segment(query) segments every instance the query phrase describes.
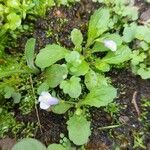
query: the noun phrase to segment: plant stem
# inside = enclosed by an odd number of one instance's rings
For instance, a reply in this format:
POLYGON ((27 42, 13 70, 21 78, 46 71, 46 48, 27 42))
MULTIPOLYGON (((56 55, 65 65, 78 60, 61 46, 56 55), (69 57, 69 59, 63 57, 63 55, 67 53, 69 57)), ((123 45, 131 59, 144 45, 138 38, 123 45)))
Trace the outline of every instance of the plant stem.
POLYGON ((78 103, 74 102, 67 101, 61 100, 65 103, 76 105, 78 103))

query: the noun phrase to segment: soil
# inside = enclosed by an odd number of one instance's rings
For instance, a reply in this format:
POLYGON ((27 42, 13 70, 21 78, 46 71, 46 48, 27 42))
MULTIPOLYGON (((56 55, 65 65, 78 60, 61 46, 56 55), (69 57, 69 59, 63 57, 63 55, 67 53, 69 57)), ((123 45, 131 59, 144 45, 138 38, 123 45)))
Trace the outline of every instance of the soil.
MULTIPOLYGON (((129 150, 133 150, 134 140, 134 135, 140 132, 144 132, 145 136, 144 143, 148 150, 150 147, 150 127, 144 127, 148 124, 148 120, 150 115, 150 107, 148 111, 147 117, 144 121, 139 119, 142 115, 143 111, 142 102, 142 98, 150 98, 150 80, 143 80, 139 77, 132 74, 130 70, 118 69, 114 69, 107 75, 112 79, 112 83, 118 90, 118 97, 116 101, 119 105, 120 109, 119 113, 112 116, 108 113, 105 112, 103 108, 98 109, 94 108, 91 108, 90 111, 92 122, 91 124, 92 132, 89 142, 86 146, 86 150, 112 150, 115 143, 122 149, 129 150), (114 124, 118 124, 120 122, 125 123, 120 127, 112 129, 100 130, 97 128, 114 124), (135 102, 133 103, 134 95, 135 97, 135 102), (140 111, 138 113, 137 107, 140 111)), ((94 3, 88 0, 83 0, 80 2, 73 6, 68 8, 63 6, 59 7, 55 7, 47 12, 46 16, 43 18, 39 18, 35 23, 35 29, 33 33, 26 33, 26 35, 23 35, 18 43, 19 47, 23 50, 27 39, 32 36, 36 38, 37 40, 36 50, 39 51, 39 49, 43 48, 46 44, 59 43, 70 49, 73 45, 70 39, 70 33, 73 28, 79 28, 82 32, 86 40, 87 24, 90 16, 94 10, 100 7, 100 4, 94 3)), ((34 132, 34 137, 38 139, 47 145, 51 143, 59 143, 60 137, 60 133, 64 133, 67 138, 66 117, 63 115, 58 115, 48 112, 42 110, 38 110, 41 123, 42 127, 42 134, 39 128, 34 132)), ((150 9, 148 5, 142 1, 136 0, 136 6, 140 8, 140 12, 139 21, 148 20, 147 18, 150 18, 150 14, 147 13, 150 9), (143 15, 144 12, 147 15, 143 15)), ((36 111, 34 111, 28 115, 23 116, 17 111, 15 115, 17 121, 23 121, 26 125, 29 122, 37 123, 36 111)), ((20 132, 20 137, 24 136, 20 132)))

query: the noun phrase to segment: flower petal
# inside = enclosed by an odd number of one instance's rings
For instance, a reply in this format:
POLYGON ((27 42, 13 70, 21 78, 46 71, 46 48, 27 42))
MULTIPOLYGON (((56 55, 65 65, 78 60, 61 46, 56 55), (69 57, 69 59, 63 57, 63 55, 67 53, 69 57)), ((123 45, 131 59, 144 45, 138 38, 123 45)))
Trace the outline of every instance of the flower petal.
POLYGON ((40 102, 40 108, 46 110, 51 106, 47 104, 48 103, 40 102))
POLYGON ((48 100, 48 103, 51 105, 55 105, 59 103, 59 100, 57 98, 53 97, 50 97, 52 98, 48 100))
POLYGON ((42 92, 40 96, 39 97, 38 101, 40 102, 50 99, 52 96, 51 97, 50 93, 46 92, 42 92))
POLYGON ((103 42, 105 46, 111 50, 112 51, 116 51, 117 50, 117 46, 116 42, 115 42, 112 40, 104 40, 103 42))
POLYGON ((50 93, 46 92, 42 92, 40 96, 39 97, 38 101, 40 102, 40 108, 45 110, 48 109, 51 105, 55 105, 59 103, 59 99, 56 98, 51 96, 50 93))
POLYGON ((42 95, 40 96, 51 97, 51 94, 49 92, 44 91, 40 94, 42 95))

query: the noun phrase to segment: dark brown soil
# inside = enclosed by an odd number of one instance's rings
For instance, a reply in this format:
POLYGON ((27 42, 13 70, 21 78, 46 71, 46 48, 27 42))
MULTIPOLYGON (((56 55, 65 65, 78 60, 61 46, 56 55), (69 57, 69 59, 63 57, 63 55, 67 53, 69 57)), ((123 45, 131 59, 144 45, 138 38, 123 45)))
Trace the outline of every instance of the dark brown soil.
MULTIPOLYGON (((66 125, 66 120, 63 115, 57 115, 53 113, 41 110, 38 110, 39 114, 40 121, 42 128, 42 133, 41 131, 38 127, 38 129, 35 133, 35 138, 40 140, 41 141, 46 144, 53 143, 58 143, 60 139, 60 133, 65 133, 67 132, 66 125)), ((26 116, 23 116, 18 113, 16 115, 16 119, 21 122, 24 122, 26 124, 29 122, 37 123, 38 122, 36 114, 36 111, 33 111, 32 113, 26 116)), ((21 132, 19 136, 20 138, 25 136, 22 133, 21 132)))
MULTIPOLYGON (((119 114, 112 116, 108 113, 105 112, 103 108, 97 109, 93 107, 90 111, 92 122, 91 126, 92 130, 92 134, 89 142, 86 147, 87 150, 112 150, 114 145, 116 144, 122 149, 128 150, 133 150, 134 140, 134 134, 140 132, 144 132, 145 136, 145 144, 148 150, 148 146, 150 143, 150 135, 149 137, 150 128, 148 131, 148 127, 145 131, 145 127, 148 123, 148 118, 144 120, 140 121, 140 116, 143 112, 142 102, 142 98, 150 98, 150 80, 143 80, 139 77, 132 74, 130 70, 118 70, 120 69, 111 71, 108 75, 112 79, 112 83, 118 90, 118 94, 117 103, 119 103, 120 110, 119 114), (126 123, 122 126, 114 129, 98 130, 99 127, 107 126, 117 124, 123 120, 126 123), (140 111, 139 117, 133 103, 132 103, 134 92, 137 92, 136 102, 140 111)), ((28 37, 34 36, 37 40, 36 50, 38 51, 42 48, 47 44, 54 43, 58 43, 70 49, 73 45, 70 39, 70 33, 73 28, 79 28, 82 32, 84 34, 84 38, 86 38, 87 26, 88 21, 91 14, 95 9, 101 6, 88 0, 82 0, 82 2, 77 4, 74 6, 69 8, 65 7, 55 7, 47 13, 46 17, 38 19, 35 23, 35 28, 34 33, 31 33, 24 37, 24 39, 21 45, 19 43, 20 48, 24 49, 25 43, 28 37)), ((42 129, 42 134, 39 128, 35 133, 35 137, 41 141, 46 144, 53 143, 58 143, 60 139, 60 133, 64 133, 67 138, 66 120, 64 115, 58 115, 41 110, 39 110, 39 116, 41 121, 42 129)), ((37 118, 34 110, 31 114, 24 116, 18 113, 15 114, 17 121, 22 121, 26 124, 29 122, 37 123, 37 118)), ((140 6, 143 12, 143 6, 146 6, 146 12, 149 8, 144 3, 136 1, 137 6, 140 6)), ((20 137, 24 136, 20 132, 20 137)), ((147 116, 150 115, 150 109, 149 112, 147 116)), ((142 13, 139 14, 142 15, 142 13)))

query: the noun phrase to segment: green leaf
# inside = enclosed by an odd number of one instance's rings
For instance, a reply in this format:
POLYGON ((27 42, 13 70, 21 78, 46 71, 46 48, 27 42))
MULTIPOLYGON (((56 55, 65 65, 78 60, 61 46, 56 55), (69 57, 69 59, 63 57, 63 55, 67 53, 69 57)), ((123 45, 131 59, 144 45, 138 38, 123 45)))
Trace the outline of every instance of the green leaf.
POLYGON ((9 29, 14 30, 21 25, 21 16, 16 14, 17 13, 12 12, 11 14, 10 12, 8 16, 7 14, 7 22, 4 26, 5 29, 9 29))
POLYGON ((73 98, 78 98, 80 96, 81 92, 80 78, 73 76, 69 79, 71 80, 62 81, 61 85, 60 83, 60 88, 64 90, 62 91, 66 94, 70 94, 68 95, 73 98))
POLYGON ((133 51, 132 52, 132 53, 130 57, 131 57, 131 64, 135 66, 136 65, 137 65, 141 62, 143 62, 146 57, 146 54, 142 52, 141 54, 139 50, 135 50, 133 51))
POLYGON ((140 47, 145 51, 149 50, 149 46, 146 42, 142 41, 141 43, 140 41, 140 47))
POLYGON ((148 28, 147 28, 145 33, 144 40, 145 42, 150 43, 150 27, 148 28))
POLYGON ((54 144, 56 143, 49 145, 47 149, 48 150, 67 150, 65 147, 60 144, 54 144))
POLYGON ((8 86, 6 86, 4 90, 5 95, 3 96, 7 99, 8 99, 12 97, 12 95, 15 91, 16 90, 12 87, 8 86))
POLYGON ((69 52, 68 50, 58 45, 52 44, 54 45, 47 45, 45 48, 41 49, 41 50, 37 56, 35 62, 37 66, 41 68, 45 68, 50 66, 60 60, 64 58, 69 52))
POLYGON ((93 70, 89 70, 87 74, 86 73, 84 82, 88 90, 91 90, 96 87, 99 86, 105 85, 106 87, 108 84, 108 79, 110 79, 101 74, 97 73, 96 74, 93 70))
POLYGON ((91 134, 90 126, 90 122, 86 120, 88 119, 84 118, 86 117, 81 115, 79 116, 74 114, 72 117, 70 117, 67 123, 68 126, 67 127, 69 134, 69 138, 72 142, 73 141, 74 144, 78 145, 82 145, 88 142, 89 137, 91 134))
POLYGON ((71 66, 71 68, 69 65, 69 70, 71 75, 77 76, 81 76, 85 75, 88 71, 89 69, 89 65, 86 61, 82 60, 81 64, 77 66, 73 67, 75 66, 71 66))
POLYGON ((110 65, 106 62, 102 60, 98 59, 97 58, 94 64, 96 68, 97 69, 102 72, 108 72, 110 69, 110 65))
POLYGON ((49 85, 45 82, 43 83, 38 87, 37 92, 39 95, 44 91, 48 91, 49 87, 49 85))
POLYGON ((100 36, 102 34, 108 29, 108 25, 110 16, 109 9, 99 8, 101 9, 96 10, 93 15, 92 15, 90 19, 88 31, 88 35, 87 46, 90 46, 94 40, 100 36))
POLYGON ((68 111, 71 107, 75 106, 74 105, 67 103, 64 101, 60 101, 60 103, 56 105, 51 107, 51 109, 54 113, 59 114, 63 114, 67 112, 65 111, 68 111))
POLYGON ((123 34, 123 38, 125 42, 130 42, 134 39, 136 38, 137 39, 142 41, 142 40, 148 43, 150 43, 150 28, 146 26, 140 25, 141 26, 137 26, 135 23, 131 23, 129 27, 125 27, 123 34))
POLYGON ((67 67, 68 66, 64 65, 55 64, 53 65, 48 68, 47 67, 46 74, 46 81, 49 86, 49 87, 53 88, 57 86, 66 78, 68 73, 67 67))
POLYGON ((122 63, 129 60, 130 58, 131 53, 131 49, 127 46, 120 46, 117 50, 116 52, 110 52, 112 51, 108 52, 108 54, 101 60, 109 64, 117 64, 122 63))
POLYGON ((70 64, 72 63, 76 66, 80 64, 81 64, 81 60, 82 62, 81 57, 79 53, 80 52, 75 51, 71 51, 68 55, 66 55, 65 59, 67 63, 71 63, 70 64))
POLYGON ((92 89, 97 85, 98 79, 97 75, 94 71, 90 69, 86 75, 85 74, 85 78, 84 82, 87 88, 87 89, 91 90, 92 89))
POLYGON ((21 98, 21 94, 17 92, 14 92, 12 95, 12 97, 14 101, 15 104, 19 103, 21 98))
POLYGON ((133 24, 130 24, 130 26, 125 27, 123 33, 123 40, 128 43, 132 41, 135 37, 135 36, 137 29, 137 25, 135 23, 131 23, 133 24))
POLYGON ((13 146, 12 150, 46 150, 46 147, 40 142, 35 139, 30 138, 26 138, 22 140, 15 145, 13 146))
POLYGON ((96 41, 91 51, 93 53, 98 52, 102 52, 109 51, 109 49, 108 48, 104 46, 105 45, 101 42, 96 41))
POLYGON ((150 79, 150 67, 148 68, 140 68, 137 72, 137 74, 141 76, 142 79, 150 79))
POLYGON ((93 88, 83 101, 80 103, 83 105, 95 106, 96 107, 106 106, 113 101, 113 100, 117 95, 117 90, 113 87, 109 85, 110 86, 106 86, 104 85, 102 86, 101 86, 93 88))
POLYGON ((73 29, 71 33, 71 39, 73 43, 75 46, 75 50, 76 50, 80 52, 82 50, 82 46, 81 45, 83 41, 83 37, 81 31, 77 29, 73 29))
POLYGON ((27 63, 27 64, 29 67, 30 68, 34 70, 35 70, 36 66, 35 68, 34 61, 35 55, 34 54, 35 44, 36 40, 34 38, 30 38, 27 42, 25 46, 25 55, 27 63))
POLYGON ((145 26, 137 26, 137 28, 136 32, 135 37, 140 40, 144 40, 144 37, 147 33, 145 26))
POLYGON ((4 98, 7 99, 11 98, 12 97, 14 101, 14 103, 19 103, 21 98, 21 94, 19 92, 15 92, 15 89, 13 87, 7 86, 4 88, 4 98))
POLYGON ((82 56, 76 51, 72 51, 70 54, 66 55, 65 60, 66 60, 68 69, 70 74, 73 75, 78 76, 85 75, 88 71, 89 67, 88 63, 84 60, 83 56, 82 56))
POLYGON ((137 29, 135 36, 137 39, 147 41, 145 42, 150 43, 150 27, 144 26, 138 26, 137 29))
POLYGON ((133 6, 128 6, 124 7, 124 9, 122 13, 122 16, 126 16, 130 19, 133 20, 133 21, 138 19, 138 8, 133 6))
POLYGON ((20 7, 20 3, 19 0, 7 0, 6 3, 7 6, 11 8, 11 7, 17 9, 20 7))

